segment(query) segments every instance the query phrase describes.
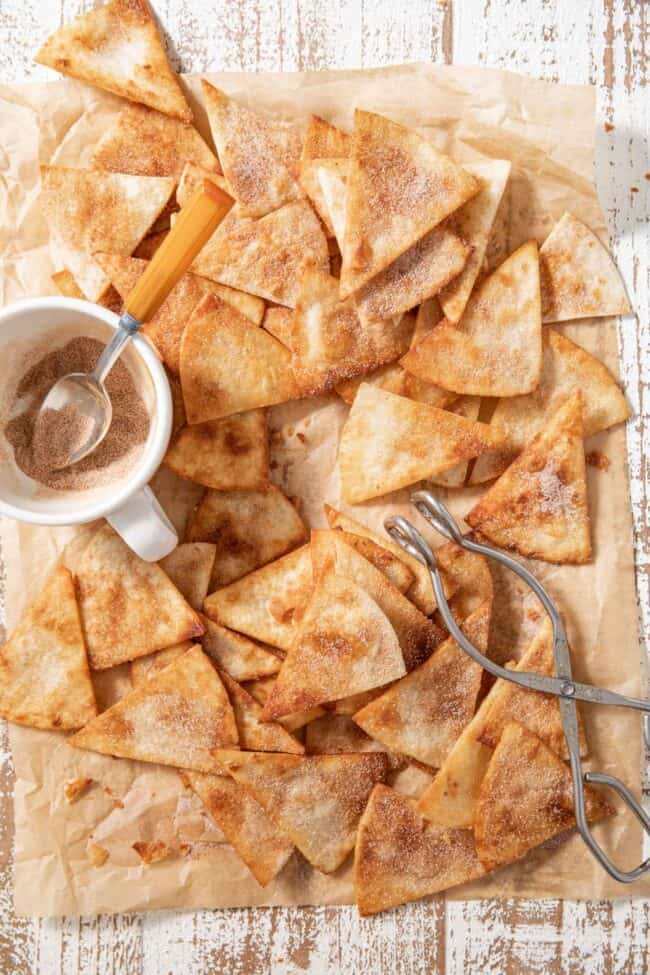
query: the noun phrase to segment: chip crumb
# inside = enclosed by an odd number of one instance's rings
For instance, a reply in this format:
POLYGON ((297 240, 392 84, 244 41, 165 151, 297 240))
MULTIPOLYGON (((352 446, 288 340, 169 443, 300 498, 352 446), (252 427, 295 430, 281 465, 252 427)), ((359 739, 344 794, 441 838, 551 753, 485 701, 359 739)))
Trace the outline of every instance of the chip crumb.
POLYGON ((639 191, 638 187, 634 186, 631 187, 631 192, 634 193, 638 193, 639 191))
POLYGON ((585 457, 586 463, 590 466, 598 469, 602 471, 607 471, 610 466, 610 461, 608 457, 599 450, 594 449, 586 454, 585 457))
POLYGON ((144 863, 149 864, 159 862, 169 857, 172 851, 170 847, 165 843, 161 841, 137 841, 132 844, 132 848, 136 851, 144 863))
POLYGON ((74 803, 82 797, 94 781, 94 779, 87 777, 80 777, 75 779, 67 780, 64 785, 64 794, 65 798, 68 803, 74 803))
POLYGON ((609 122, 605 122, 604 124, 604 128, 606 132, 610 132, 614 130, 615 126, 609 122))
POLYGON ((100 867, 108 860, 109 855, 109 851, 104 847, 99 844, 91 844, 87 851, 88 858, 93 866, 100 867))

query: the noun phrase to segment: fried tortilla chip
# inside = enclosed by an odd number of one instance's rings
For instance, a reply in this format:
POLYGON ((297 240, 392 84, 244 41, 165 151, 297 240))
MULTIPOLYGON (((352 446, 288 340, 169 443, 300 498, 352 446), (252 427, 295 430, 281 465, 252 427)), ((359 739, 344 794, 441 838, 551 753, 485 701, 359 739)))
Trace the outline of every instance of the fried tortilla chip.
MULTIPOLYGON (((400 592, 405 593, 415 581, 415 575, 407 565, 385 547, 375 542, 371 538, 345 531, 339 528, 343 540, 377 568, 383 572, 386 577, 400 592)), ((333 523, 339 517, 339 513, 330 508, 333 523)))
POLYGON ((216 559, 210 583, 210 591, 223 587, 284 554, 307 539, 307 530, 295 507, 275 485, 269 483, 263 491, 208 491, 192 516, 188 530, 188 538, 192 541, 202 540, 216 545, 216 559))
POLYGON ((267 307, 263 321, 263 327, 289 349, 291 349, 290 345, 293 313, 291 309, 278 306, 267 307))
MULTIPOLYGON (((385 752, 382 745, 365 734, 349 715, 338 713, 327 713, 311 721, 305 729, 305 749, 308 754, 342 754, 354 752, 385 752)), ((406 758, 386 752, 391 772, 402 769, 408 763, 406 758)))
POLYGON ((213 665, 199 647, 194 647, 160 671, 141 683, 117 703, 94 719, 69 739, 70 744, 105 754, 208 772, 218 771, 220 767, 215 757, 215 749, 237 746, 238 734, 234 716, 226 691, 213 665))
POLYGON ((350 136, 317 115, 311 115, 305 131, 299 170, 300 183, 326 228, 329 236, 333 236, 334 232, 329 217, 328 208, 323 196, 318 173, 319 166, 326 160, 346 157, 349 150, 350 136))
POLYGON ((215 561, 216 551, 216 546, 209 543, 192 541, 187 543, 181 544, 159 563, 173 583, 194 610, 200 611, 209 589, 209 584, 215 561))
MULTIPOLYGON (((230 196, 228 184, 225 178, 214 170, 188 160, 184 163, 176 193, 176 200, 179 206, 183 207, 190 199, 198 184, 207 178, 230 196)), ((236 205, 231 208, 231 213, 236 209, 236 205)))
POLYGON ((380 389, 369 384, 361 384, 342 432, 339 449, 339 463, 344 500, 353 504, 386 494, 452 468, 462 461, 476 456, 488 448, 498 446, 503 442, 503 435, 498 429, 380 389))
MULTIPOLYGON (((448 488, 459 488, 465 484, 469 465, 466 460, 458 465, 432 477, 432 483, 448 488)), ((482 401, 481 397, 464 396, 457 399, 449 406, 449 412, 474 422, 478 420, 482 401)), ((418 382, 416 377, 410 377, 418 382)), ((436 390, 436 387, 429 387, 436 390)))
POLYGON ((378 369, 365 376, 359 376, 341 383, 336 388, 336 392, 348 405, 352 404, 361 384, 366 383, 379 386, 381 388, 399 392, 393 387, 400 384, 400 376, 405 373, 399 363, 391 363, 378 369))
POLYGON ((295 754, 303 754, 305 749, 288 731, 277 722, 262 719, 263 708, 243 687, 222 670, 220 676, 229 696, 238 730, 240 748, 249 751, 272 752, 295 754))
POLYGON ((302 193, 294 175, 302 148, 303 128, 302 124, 274 119, 256 112, 228 97, 224 92, 203 80, 202 87, 211 131, 226 179, 243 215, 254 217, 261 217, 285 204, 300 198, 302 193))
MULTIPOLYGON (((531 849, 560 833, 575 826, 572 774, 561 759, 534 734, 515 721, 506 725, 482 782, 476 809, 474 829, 478 856, 487 870, 515 861, 531 849)), ((613 814, 613 810, 600 791, 585 784, 585 800, 587 820, 592 823, 613 814)))
POLYGON ((294 848, 293 843, 284 832, 275 826, 262 807, 248 793, 242 786, 227 774, 207 774, 187 771, 184 776, 188 784, 202 801, 211 817, 260 885, 265 886, 282 870, 294 848))
POLYGON ((409 351, 401 361, 404 368, 426 382, 434 383, 460 395, 497 396, 514 396, 532 392, 539 381, 542 359, 542 340, 539 268, 536 241, 529 241, 517 250, 474 290, 458 326, 443 320, 428 336, 409 351))
POLYGON ((404 317, 397 326, 393 321, 377 319, 361 323, 353 300, 340 301, 339 296, 339 284, 336 278, 313 269, 305 271, 293 316, 287 331, 287 343, 293 354, 293 371, 302 392, 309 395, 316 395, 330 391, 339 383, 355 376, 362 375, 398 358, 409 346, 412 324, 404 317))
POLYGON ((51 239, 58 256, 72 274, 86 298, 94 302, 102 297, 112 282, 94 257, 98 250, 128 256, 145 236, 167 203, 175 187, 175 181, 168 177, 144 177, 51 166, 42 166, 41 206, 49 225, 51 239))
POLYGON ((494 159, 481 163, 465 165, 465 170, 479 180, 481 191, 447 219, 447 226, 471 246, 472 250, 465 266, 455 279, 440 290, 438 297, 445 319, 456 324, 461 318, 475 283, 482 269, 492 228, 510 175, 511 165, 510 161, 494 159))
POLYGON ((588 562, 591 557, 590 525, 585 468, 582 413, 582 395, 578 390, 564 402, 519 456, 465 517, 466 522, 496 545, 516 551, 523 556, 563 564, 588 562))
POLYGON ((185 641, 181 643, 138 658, 130 662, 130 677, 133 688, 166 667, 196 645, 191 641, 185 641))
POLYGON ((141 560, 108 524, 95 534, 82 554, 75 571, 80 612, 90 663, 94 669, 101 670, 198 636, 204 631, 197 615, 158 565, 141 560))
POLYGON ((257 491, 264 489, 269 479, 269 450, 265 410, 253 410, 219 419, 183 427, 176 433, 164 457, 164 463, 179 476, 216 490, 231 491, 235 489, 257 491))
MULTIPOLYGON (((464 728, 473 716, 482 679, 482 667, 461 650, 451 636, 419 667, 394 684, 382 695, 354 714, 354 721, 369 735, 393 751, 410 756, 432 767, 440 767, 464 728)), ((491 608, 491 601, 486 601, 464 622, 462 629, 468 639, 484 653, 487 649, 491 608)))
MULTIPOLYGON (((282 725, 287 731, 294 732, 327 713, 323 708, 317 707, 306 711, 296 712, 278 719, 277 723, 282 725)), ((263 707, 271 695, 276 678, 274 677, 264 678, 248 683, 246 688, 259 704, 263 707)))
POLYGON ((477 855, 474 839, 470 830, 441 828, 425 821, 419 814, 414 800, 385 785, 377 785, 373 790, 359 825, 355 852, 354 873, 355 899, 361 916, 374 914, 480 877, 486 872, 477 855))
POLYGON ((220 669, 238 681, 251 681, 277 674, 280 670, 281 660, 276 654, 247 637, 221 626, 207 617, 201 616, 206 631, 200 639, 204 652, 213 659, 220 669))
POLYGON ((94 717, 97 712, 72 575, 61 565, 50 577, 42 591, 27 609, 0 652, 0 715, 10 721, 38 728, 61 730, 79 728, 94 717))
POLYGON ((504 398, 497 403, 490 422, 501 425, 507 437, 506 446, 497 452, 487 452, 476 460, 469 483, 476 484, 498 477, 526 445, 545 425, 568 396, 578 390, 582 391, 584 432, 587 437, 629 419, 630 411, 624 396, 611 372, 597 359, 580 346, 552 328, 545 328, 543 332, 543 361, 539 385, 532 393, 525 396, 504 398))
POLYGON ((342 250, 341 297, 348 297, 395 260, 450 214, 478 192, 480 187, 477 181, 449 158, 414 132, 384 117, 357 109, 355 113, 348 181, 345 240, 342 250))
POLYGON ((446 594, 452 597, 454 609, 459 615, 461 620, 466 618, 487 600, 493 600, 494 588, 492 576, 487 558, 479 554, 468 551, 452 542, 447 542, 434 550, 438 566, 444 577, 446 594))
POLYGON ((374 785, 385 779, 388 769, 387 757, 381 753, 311 756, 278 755, 266 753, 219 751, 218 756, 234 777, 267 812, 275 824, 285 831, 308 861, 321 872, 331 873, 340 866, 354 846, 359 820, 374 785))
POLYGON ((368 593, 350 579, 328 572, 319 579, 298 631, 293 645, 284 661, 263 714, 266 720, 313 708, 321 704, 377 687, 397 679, 405 673, 405 666, 397 636, 387 617, 368 593))
POLYGON ((569 212, 565 212, 547 238, 540 250, 540 268, 542 299, 542 321, 550 323, 582 318, 629 314, 631 309, 626 296, 624 285, 612 257, 597 236, 584 224, 569 212))
POLYGON ((346 221, 347 197, 347 180, 349 172, 349 160, 345 158, 330 158, 328 159, 314 159, 311 163, 312 171, 315 175, 318 183, 320 200, 325 212, 324 224, 330 230, 335 239, 340 255, 344 246, 346 221))
POLYGON ((63 26, 46 40, 35 58, 38 63, 88 83, 186 122, 191 122, 193 117, 176 75, 169 65, 153 14, 146 0, 110 0, 104 5, 80 16, 70 23, 63 26))
POLYGON ((311 595, 313 580, 310 546, 306 545, 263 567, 207 597, 204 604, 205 613, 211 618, 234 630, 288 652, 292 644, 298 624, 311 595))
POLYGON ((197 306, 185 328, 180 346, 180 377, 188 423, 195 424, 283 402, 299 397, 299 390, 291 369, 291 356, 288 350, 264 330, 256 327, 240 313, 214 294, 208 294, 197 306))

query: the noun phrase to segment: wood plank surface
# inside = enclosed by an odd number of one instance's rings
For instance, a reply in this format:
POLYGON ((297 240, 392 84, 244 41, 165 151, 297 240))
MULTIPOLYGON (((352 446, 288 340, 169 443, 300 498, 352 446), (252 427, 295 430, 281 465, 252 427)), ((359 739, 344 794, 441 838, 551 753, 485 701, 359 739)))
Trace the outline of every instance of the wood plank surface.
MULTIPOLYGON (((649 478, 650 313, 648 211, 650 201, 648 4, 640 0, 296 0, 156 0, 153 5, 168 33, 170 54, 181 70, 309 70, 374 66, 420 60, 494 66, 561 82, 594 83, 598 88, 597 183, 613 239, 614 251, 639 319, 636 329, 629 319, 619 327, 623 379, 635 416, 628 426, 640 620, 645 641, 650 635, 650 517, 649 478)), ((624 899, 613 903, 496 902, 412 904, 408 909, 362 921, 353 908, 239 910, 57 920, 17 920, 11 910, 11 867, 8 857, 0 866, 0 975, 266 975, 339 973, 343 975, 551 975, 583 972, 587 975, 645 975, 650 969, 650 901, 624 899)), ((0 0, 0 82, 51 78, 50 72, 30 62, 39 41, 62 22, 95 5, 87 0, 0 0)), ((11 849, 11 763, 5 735, 0 742, 0 848, 11 849)))

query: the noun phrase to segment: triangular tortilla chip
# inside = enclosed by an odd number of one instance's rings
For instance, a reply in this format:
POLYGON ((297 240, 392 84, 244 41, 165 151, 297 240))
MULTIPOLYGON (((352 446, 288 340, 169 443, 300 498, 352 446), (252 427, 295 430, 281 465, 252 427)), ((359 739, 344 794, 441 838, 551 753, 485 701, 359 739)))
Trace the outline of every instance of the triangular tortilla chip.
POLYGON ((289 349, 291 349, 290 345, 292 325, 293 313, 292 309, 286 308, 279 306, 271 306, 266 309, 263 321, 263 328, 276 338, 289 349))
POLYGON ((465 517, 466 522, 496 545, 516 551, 523 556, 563 564, 588 562, 591 557, 590 525, 585 468, 581 395, 579 391, 570 396, 551 417, 546 425, 465 517))
POLYGON ((452 597, 454 611, 464 619, 478 609, 481 604, 488 600, 492 601, 494 596, 494 587, 488 559, 480 554, 468 551, 464 548, 449 541, 435 549, 435 555, 438 566, 444 577, 446 595, 452 597))
POLYGON ((153 14, 146 0, 110 0, 106 4, 79 17, 62 27, 48 38, 35 57, 36 61, 60 72, 187 122, 192 121, 192 113, 186 101, 177 77, 169 65, 153 14))
POLYGON ((454 324, 460 320, 476 281, 482 269, 492 228, 510 173, 511 165, 509 161, 496 159, 481 163, 466 164, 464 169, 480 181, 481 191, 450 217, 447 222, 448 227, 471 246, 472 250, 465 266, 457 277, 440 291, 438 298, 446 319, 454 324))
POLYGON ((265 886, 282 870, 294 848, 293 843, 284 832, 276 827, 262 808, 247 792, 243 787, 227 774, 211 775, 195 772, 184 772, 183 778, 203 802, 209 814, 260 885, 265 886))
POLYGON ((207 617, 201 616, 206 631, 200 639, 203 649, 216 663, 220 669, 238 681, 251 681, 277 674, 281 666, 281 659, 274 653, 247 637, 221 626, 207 617))
POLYGON ((93 537, 84 551, 75 570, 80 613, 90 662, 92 668, 101 670, 200 635, 204 631, 199 618, 158 565, 141 560, 109 525, 105 525, 93 537))
POLYGON ((196 645, 190 640, 147 655, 130 662, 130 679, 133 688, 166 667, 196 645))
POLYGON ((264 719, 273 719, 380 686, 397 679, 406 671, 398 639, 388 619, 371 596, 349 578, 328 573, 319 580, 305 613, 293 645, 284 661, 270 697, 264 708, 264 719))
POLYGON ((263 567, 207 597, 204 604, 206 614, 226 626, 285 651, 290 650, 299 621, 311 595, 313 580, 310 546, 306 545, 263 567))
POLYGON ((331 158, 329 159, 314 159, 311 163, 311 171, 316 178, 318 184, 321 203, 325 211, 324 223, 331 232, 336 241, 340 254, 344 245, 346 221, 347 197, 347 181, 349 170, 349 160, 345 158, 331 158))
MULTIPOLYGON (((328 713, 310 722, 305 729, 305 747, 307 754, 342 754, 358 752, 385 752, 383 746, 364 733, 348 714, 328 713)), ((407 764, 407 758, 386 753, 391 771, 399 770, 407 764)))
POLYGON ((147 176, 166 176, 181 177, 186 161, 192 161, 210 172, 220 172, 218 160, 194 126, 139 104, 126 104, 119 115, 115 117, 97 145, 91 159, 91 168, 95 169, 147 176))
POLYGON ((355 853, 354 874, 355 898, 360 914, 365 917, 483 876, 485 870, 479 860, 471 831, 438 827, 428 823, 418 814, 415 801, 387 786, 376 785, 359 824, 355 853))
POLYGON ((308 395, 316 395, 330 391, 339 383, 352 377, 364 374, 399 357, 409 346, 412 324, 404 317, 397 326, 390 320, 374 320, 361 324, 353 299, 342 302, 339 298, 338 279, 316 270, 306 270, 304 275, 287 336, 289 347, 293 354, 293 370, 302 392, 308 395))
POLYGON ((359 388, 362 383, 367 383, 394 391, 400 391, 394 389, 394 385, 399 384, 399 378, 403 371, 399 363, 390 363, 365 376, 359 376, 339 384, 336 388, 336 392, 348 405, 352 404, 359 388))
POLYGON ((215 757, 215 749, 236 746, 238 739, 237 727, 227 693, 214 667, 199 647, 194 647, 124 696, 120 701, 94 719, 68 740, 73 745, 105 754, 208 772, 218 771, 220 767, 215 757))
POLYGON ((333 229, 329 217, 327 205, 323 197, 318 174, 318 167, 323 160, 347 157, 349 150, 350 136, 323 119, 316 115, 311 115, 305 131, 301 157, 299 175, 301 186, 313 204, 316 211, 326 227, 329 235, 333 236, 333 229))
POLYGON ((175 187, 175 181, 168 177, 148 177, 98 172, 44 165, 42 172, 41 206, 49 225, 51 237, 59 258, 72 274, 87 299, 94 302, 102 296, 112 282, 94 257, 97 251, 107 251, 126 256, 130 254, 144 237, 166 204, 175 187))
POLYGON ((291 357, 289 351, 264 330, 255 326, 240 313, 214 294, 208 294, 195 309, 184 330, 180 350, 180 376, 187 419, 191 425, 287 401, 300 395, 291 368, 291 357))
POLYGON ((60 730, 78 728, 94 717, 97 712, 73 581, 70 572, 61 565, 50 577, 43 590, 27 609, 0 652, 0 715, 12 722, 39 728, 60 730))
MULTIPOLYGON (((213 182, 221 189, 230 195, 227 181, 224 176, 214 170, 188 160, 184 164, 176 192, 176 201, 181 208, 189 201, 198 184, 207 179, 213 182)), ((236 209, 236 203, 231 209, 230 213, 236 209)))
MULTIPOLYGON (((510 722, 505 728, 483 779, 476 808, 474 828, 477 852, 485 868, 489 870, 518 859, 531 849, 575 825, 572 776, 570 770, 555 753, 534 734, 515 722, 510 722)), ((601 791, 585 784, 586 815, 589 822, 595 822, 614 813, 601 791)))
POLYGON ((352 580, 369 594, 389 620, 397 636, 407 671, 414 669, 430 656, 445 638, 445 632, 423 614, 398 590, 388 580, 385 575, 345 541, 339 531, 313 531, 312 535, 311 552, 315 580, 330 570, 352 580))
POLYGON ((238 731, 240 748, 250 751, 272 752, 290 754, 303 754, 305 749, 288 731, 275 721, 262 720, 263 707, 238 683, 222 670, 220 676, 227 691, 233 710, 238 731))
MULTIPOLYGON (((465 484, 469 463, 465 461, 440 474, 434 475, 431 479, 432 483, 448 488, 459 488, 465 484)), ((481 397, 464 396, 457 399, 447 408, 450 412, 469 420, 474 421, 478 420, 482 401, 481 397)), ((410 377, 418 382, 417 377, 410 377)), ((436 390, 436 387, 429 387, 436 390)))
POLYGON ((299 199, 302 194, 293 174, 296 169, 302 146, 303 130, 302 124, 274 119, 260 114, 228 97, 224 92, 203 80, 202 87, 210 126, 221 164, 231 192, 238 202, 243 215, 260 217, 289 202, 299 199))
MULTIPOLYGON (((377 568, 382 571, 387 578, 400 592, 405 593, 413 583, 415 578, 414 574, 409 567, 387 548, 377 543, 368 537, 343 530, 338 528, 344 541, 377 568)), ((339 515, 334 509, 330 509, 333 528, 339 515)))
POLYGON ((193 541, 180 545, 158 563, 193 609, 200 611, 209 589, 209 584, 215 561, 216 551, 216 546, 209 543, 193 541))
POLYGON ((359 819, 374 785, 384 780, 387 773, 387 758, 381 753, 314 756, 306 757, 230 751, 217 753, 231 773, 264 808, 275 823, 285 831, 310 863, 323 873, 331 873, 341 865, 354 846, 359 819))
POLYGON ((208 491, 192 516, 188 530, 188 538, 193 541, 206 541, 216 545, 216 559, 210 583, 211 591, 223 587, 282 555, 307 539, 307 530, 295 507, 275 485, 269 483, 263 491, 208 491))
MULTIPOLYGON (((323 708, 319 707, 308 710, 297 712, 278 719, 277 723, 282 725, 287 731, 294 732, 314 721, 326 713, 323 708)), ((245 688, 263 708, 272 693, 276 678, 274 677, 264 678, 248 683, 245 688)))
MULTIPOLYGON (((410 756, 432 767, 440 767, 457 739, 474 714, 482 679, 482 667, 461 650, 451 636, 420 666, 390 687, 386 692, 354 715, 354 720, 369 735, 379 741, 392 751, 410 756)), ((487 601, 464 622, 462 629, 468 639, 484 653, 487 649, 491 606, 491 601, 487 601)))
MULTIPOLYGON (((165 363, 173 373, 178 374, 181 339, 187 323, 198 303, 208 294, 216 295, 256 325, 260 325, 265 306, 261 299, 227 287, 187 272, 180 279, 151 320, 143 325, 142 331, 155 345, 165 363)), ((94 258, 108 276, 124 302, 148 265, 148 261, 114 254, 97 253, 94 258)))
POLYGON ((450 214, 478 192, 480 188, 476 180, 450 159, 414 132, 384 117, 357 109, 355 113, 348 181, 345 240, 342 250, 341 297, 349 296, 391 263, 450 214))
POLYGON ((494 396, 514 396, 531 392, 539 381, 542 358, 542 337, 538 255, 536 241, 529 241, 517 250, 474 290, 458 326, 443 320, 430 334, 407 353, 401 361, 403 367, 421 379, 463 395, 494 396))
POLYGON ((220 419, 183 427, 176 433, 164 457, 164 464, 178 475, 210 488, 223 491, 239 490, 262 490, 269 481, 269 449, 265 410, 253 410, 220 419))
POLYGON ((476 484, 498 477, 526 445, 545 425, 556 410, 569 395, 577 390, 582 391, 584 432, 587 437, 624 421, 630 416, 630 410, 616 380, 606 366, 580 346, 552 328, 545 328, 543 332, 543 361, 539 385, 532 393, 525 396, 500 399, 496 406, 490 422, 501 426, 507 437, 506 447, 496 452, 487 452, 476 460, 469 483, 476 484))
POLYGON ((542 318, 544 322, 557 322, 581 318, 629 314, 631 310, 620 275, 610 254, 596 235, 584 224, 569 212, 565 212, 553 229, 540 249, 540 267, 542 298, 542 318))
POLYGON ((305 267, 313 267, 327 274, 330 264, 327 240, 318 218, 307 201, 303 200, 288 204, 259 219, 242 217, 238 205, 234 207, 203 248, 191 266, 192 271, 207 278, 285 306, 294 307, 305 267))
POLYGON ((443 410, 402 397, 367 384, 361 384, 340 437, 339 462, 344 500, 352 504, 378 497, 454 467, 462 461, 476 456, 488 448, 498 446, 504 441, 500 430, 479 422, 474 422, 443 410))

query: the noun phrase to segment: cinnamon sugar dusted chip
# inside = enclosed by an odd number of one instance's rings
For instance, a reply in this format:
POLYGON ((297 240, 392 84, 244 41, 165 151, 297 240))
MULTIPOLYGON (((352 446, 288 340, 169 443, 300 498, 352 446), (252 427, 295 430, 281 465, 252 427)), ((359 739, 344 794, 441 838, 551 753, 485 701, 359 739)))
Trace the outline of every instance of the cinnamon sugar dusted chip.
POLYGON ((199 618, 158 565, 141 560, 109 525, 105 525, 93 537, 81 556, 75 571, 80 612, 90 663, 94 669, 104 669, 195 637, 204 632, 199 618))
POLYGON ((512 396, 530 393, 539 382, 542 359, 542 334, 538 255, 536 241, 529 241, 508 257, 506 261, 481 283, 473 293, 457 327, 446 320, 436 326, 428 336, 409 351, 401 361, 404 368, 426 382, 437 384, 458 394, 485 396, 512 396))
POLYGON ((591 559, 590 523, 585 468, 582 413, 582 397, 579 391, 570 396, 551 417, 546 425, 465 517, 471 526, 496 545, 513 550, 524 556, 557 563, 584 563, 591 559))
MULTIPOLYGON (((482 401, 481 397, 464 396, 455 400, 448 408, 451 413, 472 421, 478 421, 482 401)), ((465 461, 455 467, 436 475, 431 478, 432 483, 448 488, 459 488, 465 484, 469 463, 465 461)), ((410 377, 418 382, 416 377, 410 377)), ((430 387, 436 389, 439 387, 430 387)))
POLYGON ((293 174, 301 153, 303 134, 303 124, 281 121, 258 113, 228 97, 224 92, 203 80, 202 87, 210 126, 221 164, 231 192, 237 200, 243 215, 259 217, 277 209, 284 204, 298 199, 302 194, 293 174))
POLYGON ((540 266, 542 297, 542 318, 544 322, 557 322, 579 318, 629 314, 631 310, 620 275, 608 251, 596 235, 584 224, 569 212, 565 212, 547 238, 540 250, 540 266))
MULTIPOLYGON (((228 184, 224 176, 214 170, 187 160, 183 167, 176 192, 176 200, 179 206, 183 207, 190 199, 198 184, 207 178, 225 192, 229 192, 228 184)), ((236 204, 230 211, 236 210, 236 204)))
POLYGON ((317 115, 311 115, 306 128, 300 161, 299 176, 301 185, 326 228, 329 236, 333 236, 334 232, 329 215, 327 203, 324 198, 319 178, 319 167, 330 159, 341 159, 347 156, 349 150, 350 136, 317 115))
POLYGON ((486 872, 477 855, 471 830, 442 828, 426 822, 418 813, 414 800, 384 785, 377 785, 372 792, 359 826, 355 852, 354 877, 356 903, 362 916, 374 914, 480 877, 486 872))
POLYGON ((539 385, 532 393, 524 396, 501 399, 496 405, 491 422, 500 425, 506 433, 507 441, 505 447, 496 452, 487 452, 476 460, 469 483, 477 484, 499 476, 526 445, 544 426, 563 401, 575 391, 580 390, 583 398, 583 418, 585 438, 624 421, 630 416, 629 406, 614 377, 606 366, 580 346, 552 328, 545 328, 543 332, 543 360, 539 385))
POLYGON ((237 414, 219 419, 182 427, 175 435, 164 457, 164 464, 178 475, 210 488, 223 491, 238 489, 243 490, 261 490, 268 484, 269 454, 266 415, 264 410, 259 409, 237 414))
POLYGON ((455 279, 442 288, 438 296, 445 318, 454 324, 460 320, 476 281, 483 267, 491 231, 510 175, 511 165, 510 161, 494 159, 480 163, 466 164, 464 168, 479 181, 481 188, 478 194, 447 219, 447 226, 472 247, 466 265, 455 279))
POLYGON ((260 885, 265 886, 281 871, 294 849, 293 843, 286 834, 273 823, 264 810, 247 792, 242 786, 227 774, 207 774, 189 771, 183 774, 187 782, 204 804, 209 814, 260 885))
POLYGON ((45 41, 35 58, 37 62, 60 72, 187 122, 192 121, 192 113, 186 101, 177 77, 169 65, 153 14, 146 0, 110 0, 102 6, 82 15, 60 28, 45 41))
POLYGON ((295 507, 275 485, 269 483, 263 491, 208 491, 192 516, 188 530, 188 538, 193 541, 206 541, 216 545, 216 558, 210 582, 211 591, 223 587, 294 548, 307 539, 307 530, 295 507))
POLYGON ((0 652, 0 715, 10 721, 42 729, 64 730, 79 728, 96 715, 97 709, 91 680, 73 579, 67 568, 60 566, 51 575, 42 591, 28 607, 0 652))
POLYGON ((238 741, 237 727, 227 693, 214 667, 199 647, 194 647, 169 665, 140 684, 69 739, 70 744, 105 754, 207 772, 214 772, 219 766, 214 756, 216 749, 236 746, 238 741))
MULTIPOLYGON (((440 768, 464 728, 473 717, 483 674, 482 667, 461 650, 452 638, 448 638, 422 665, 394 684, 382 695, 356 713, 353 720, 369 735, 379 741, 392 751, 411 756, 427 765, 440 768)), ((487 647, 491 607, 491 601, 486 601, 462 625, 463 632, 472 643, 485 654, 487 647)))
POLYGON ((344 498, 349 504, 358 503, 385 494, 447 470, 491 447, 499 446, 503 441, 503 434, 497 429, 374 387, 362 383, 342 432, 339 449, 339 463, 344 498))
POLYGON ((133 660, 130 664, 130 677, 132 686, 135 687, 143 681, 159 672, 196 645, 191 641, 186 641, 133 660))
MULTIPOLYGON (((279 718, 277 722, 290 732, 294 732, 308 725, 326 713, 324 708, 319 707, 295 713, 279 718)), ((259 704, 264 706, 271 695, 276 678, 276 677, 263 678, 249 683, 246 688, 259 704)))
POLYGON ((494 596, 494 586, 488 560, 485 556, 470 551, 452 542, 448 542, 435 549, 435 555, 438 566, 444 577, 446 594, 452 597, 454 611, 459 615, 461 620, 466 618, 487 600, 492 600, 494 596))
POLYGON ((145 236, 167 203, 175 187, 175 180, 169 177, 146 177, 43 165, 41 169, 42 179, 41 206, 49 225, 50 235, 58 256, 72 274, 87 299, 95 301, 101 298, 111 283, 109 278, 94 257, 98 250, 128 256, 145 236))
POLYGON ((193 541, 179 545, 168 555, 158 563, 193 609, 200 611, 209 588, 209 584, 215 561, 216 551, 216 546, 209 543, 193 541))
POLYGON ((285 831, 310 863, 323 873, 331 873, 341 865, 354 846, 359 820, 374 785, 384 780, 387 773, 387 758, 381 753, 311 756, 275 755, 266 752, 218 752, 219 758, 235 778, 265 809, 274 823, 285 831))
POLYGON ((221 626, 209 618, 202 616, 205 632, 200 640, 204 650, 222 670, 238 681, 251 681, 277 674, 282 663, 278 656, 258 643, 238 633, 221 626))
POLYGON ((279 341, 290 350, 293 310, 279 306, 272 306, 266 309, 262 324, 264 328, 279 341))
POLYGON ((187 419, 191 425, 298 398, 299 390, 291 369, 291 357, 289 351, 264 330, 260 329, 216 295, 208 294, 196 307, 184 330, 180 350, 180 376, 187 419))
MULTIPOLYGON (((566 764, 533 733, 514 721, 505 727, 482 782, 476 810, 474 827, 477 852, 486 869, 492 869, 518 859, 531 849, 575 825, 572 775, 566 764)), ((585 784, 586 819, 592 823, 614 813, 601 790, 585 784)))
POLYGON ((381 367, 365 376, 359 376, 336 385, 336 392, 348 405, 352 404, 361 384, 366 383, 396 392, 401 393, 401 378, 404 372, 399 363, 395 362, 381 367))
MULTIPOLYGON (((415 578, 414 574, 408 566, 389 550, 368 537, 339 529, 344 541, 377 568, 382 571, 389 581, 401 592, 406 592, 414 582, 415 578)), ((340 514, 331 508, 332 520, 334 523, 340 514)))
POLYGON ((347 202, 347 180, 349 172, 349 160, 345 158, 313 159, 311 165, 318 183, 320 200, 325 212, 324 223, 334 236, 340 255, 344 246, 347 202))
POLYGON ((152 864, 163 861, 171 856, 173 852, 172 848, 167 844, 160 840, 153 841, 137 841, 132 844, 132 848, 136 851, 143 863, 148 864, 152 864))
POLYGON ((239 735, 239 744, 242 749, 249 751, 274 752, 289 754, 304 754, 304 747, 285 728, 275 721, 262 720, 263 707, 248 692, 248 691, 226 673, 221 670, 220 675, 228 694, 232 706, 239 735))
POLYGON ((306 545, 265 566, 208 596, 203 606, 208 616, 228 627, 285 651, 290 649, 300 619, 309 600, 313 586, 313 579, 310 546, 306 545))
POLYGON ((480 187, 477 181, 449 158, 412 131, 382 116, 357 109, 355 113, 348 180, 345 239, 342 251, 341 296, 346 297, 355 292, 412 246, 446 217, 478 192, 480 187))

